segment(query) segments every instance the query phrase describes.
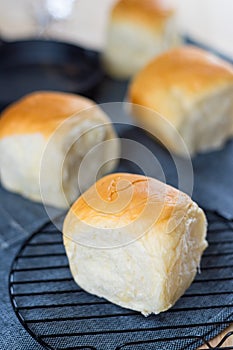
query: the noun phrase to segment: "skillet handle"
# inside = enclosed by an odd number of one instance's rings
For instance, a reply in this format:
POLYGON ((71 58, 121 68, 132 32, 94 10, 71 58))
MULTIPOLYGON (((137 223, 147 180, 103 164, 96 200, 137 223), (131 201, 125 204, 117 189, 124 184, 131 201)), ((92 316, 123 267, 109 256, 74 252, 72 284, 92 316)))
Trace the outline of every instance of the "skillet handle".
POLYGON ((0 37, 0 47, 2 47, 6 42, 0 37))

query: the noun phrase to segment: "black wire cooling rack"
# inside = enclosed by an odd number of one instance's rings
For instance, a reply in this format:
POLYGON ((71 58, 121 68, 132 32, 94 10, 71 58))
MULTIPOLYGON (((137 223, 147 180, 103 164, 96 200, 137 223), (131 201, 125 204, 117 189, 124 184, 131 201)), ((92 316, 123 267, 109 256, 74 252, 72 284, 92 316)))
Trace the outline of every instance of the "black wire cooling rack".
MULTIPOLYGON (((212 338, 233 322, 233 275, 232 271, 233 245, 233 223, 224 219, 215 213, 207 212, 209 224, 208 236, 209 246, 205 252, 202 261, 201 274, 198 274, 192 285, 186 293, 176 304, 173 308, 164 313, 146 318, 138 313, 121 308, 95 296, 86 293, 76 285, 71 276, 62 241, 62 235, 51 222, 40 230, 32 235, 23 245, 13 263, 9 279, 9 290, 13 308, 21 323, 36 340, 47 349, 66 350, 75 350, 79 349, 88 350, 168 350, 195 349, 200 345, 204 349, 213 349, 208 342, 212 338)), ((224 340, 233 334, 229 333, 215 349, 233 349, 233 347, 224 347, 224 340)))

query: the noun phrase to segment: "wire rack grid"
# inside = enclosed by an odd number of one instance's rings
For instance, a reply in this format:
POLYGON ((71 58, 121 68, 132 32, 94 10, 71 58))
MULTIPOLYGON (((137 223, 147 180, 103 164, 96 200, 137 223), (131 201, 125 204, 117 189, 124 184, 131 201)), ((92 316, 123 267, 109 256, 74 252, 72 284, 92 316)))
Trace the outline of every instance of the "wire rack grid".
MULTIPOLYGON (((233 322, 233 276, 232 272, 233 242, 233 222, 227 220, 212 212, 207 212, 209 225, 208 234, 209 246, 203 256, 201 269, 202 273, 198 274, 191 287, 173 308, 164 313, 146 318, 138 313, 114 305, 105 300, 89 294, 85 292, 73 281, 62 241, 62 235, 52 223, 46 225, 31 236, 24 244, 13 262, 9 278, 9 291, 14 310, 21 323, 32 336, 44 347, 51 350, 143 350, 169 350, 194 349, 202 345, 203 349, 213 349, 208 341, 233 322)), ((233 347, 224 347, 225 340, 233 334, 229 332, 215 349, 233 349, 233 347)))

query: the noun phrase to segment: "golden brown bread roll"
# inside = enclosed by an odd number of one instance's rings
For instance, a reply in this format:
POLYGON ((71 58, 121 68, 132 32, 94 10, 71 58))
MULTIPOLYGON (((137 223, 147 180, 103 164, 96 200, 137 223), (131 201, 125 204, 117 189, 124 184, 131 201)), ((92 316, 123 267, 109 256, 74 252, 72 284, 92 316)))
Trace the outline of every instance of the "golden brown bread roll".
POLYGON ((207 245, 206 236, 206 219, 202 210, 185 194, 163 183, 148 177, 123 173, 109 175, 101 179, 80 197, 71 208, 64 222, 63 233, 64 243, 70 266, 74 279, 84 290, 124 307, 138 311, 146 315, 153 313, 157 314, 170 308, 185 291, 189 287, 195 276, 200 263, 201 256, 207 245))
POLYGON ((128 93, 129 101, 135 104, 144 106, 161 114, 168 121, 167 126, 162 125, 161 120, 148 110, 138 109, 133 107, 132 114, 141 126, 147 128, 151 133, 157 137, 172 151, 179 154, 183 153, 183 149, 179 147, 175 136, 168 124, 171 123, 180 134, 191 154, 218 148, 222 146, 227 138, 231 137, 233 124, 233 72, 232 65, 203 50, 189 46, 184 47, 171 50, 153 60, 143 69, 138 74, 132 82, 128 93))
POLYGON ((178 44, 180 40, 177 31, 174 16, 174 10, 165 6, 163 1, 159 0, 118 0, 111 12, 106 33, 106 43, 103 55, 104 66, 109 74, 116 78, 127 78, 133 75, 154 57, 164 51, 178 44))
MULTIPOLYGON (((78 174, 79 166, 83 158, 90 149, 101 142, 114 139, 108 146, 108 148, 98 152, 88 161, 85 178, 81 181, 90 187, 90 173, 98 174, 99 164, 108 160, 110 154, 113 159, 119 156, 119 147, 115 132, 106 114, 90 100, 77 95, 55 92, 37 92, 26 96, 10 106, 2 113, 0 121, 0 175, 3 186, 10 191, 16 192, 32 200, 41 201, 52 206, 64 208, 76 199, 79 193, 78 180, 78 174)), ((115 165, 114 161, 107 163, 100 175, 113 169, 115 165)))

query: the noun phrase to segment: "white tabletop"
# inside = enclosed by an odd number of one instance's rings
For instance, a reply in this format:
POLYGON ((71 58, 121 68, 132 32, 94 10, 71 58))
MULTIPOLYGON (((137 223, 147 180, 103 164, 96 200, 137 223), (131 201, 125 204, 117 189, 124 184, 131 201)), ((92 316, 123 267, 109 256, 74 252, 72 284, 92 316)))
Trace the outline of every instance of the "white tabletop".
MULTIPOLYGON (((233 58, 233 0, 163 0, 177 5, 178 21, 179 25, 182 31, 188 34, 195 39, 214 48, 227 55, 233 58)), ((115 0, 76 0, 73 12, 69 19, 53 26, 49 31, 49 36, 62 39, 96 49, 102 49, 104 42, 105 32, 108 15, 110 9, 115 0)), ((4 37, 10 39, 29 37, 36 33, 35 21, 32 14, 31 4, 42 0, 0 0, 0 34, 4 37)))

